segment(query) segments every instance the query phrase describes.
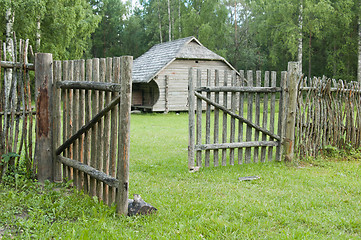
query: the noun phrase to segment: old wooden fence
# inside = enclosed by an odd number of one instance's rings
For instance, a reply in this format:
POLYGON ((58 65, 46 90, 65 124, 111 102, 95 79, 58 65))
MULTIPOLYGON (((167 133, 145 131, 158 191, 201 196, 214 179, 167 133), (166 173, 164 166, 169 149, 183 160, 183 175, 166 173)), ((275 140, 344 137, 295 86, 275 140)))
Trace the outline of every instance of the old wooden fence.
POLYGON ((203 166, 233 165, 254 162, 263 162, 273 160, 281 160, 282 148, 285 147, 285 154, 288 159, 293 159, 294 133, 295 117, 295 111, 297 91, 297 83, 299 79, 297 63, 289 63, 288 72, 282 72, 279 85, 277 86, 277 77, 276 72, 265 72, 264 75, 258 70, 255 75, 252 71, 247 71, 247 77, 241 70, 239 76, 234 72, 224 73, 224 85, 219 87, 219 71, 212 72, 208 70, 206 79, 202 79, 203 73, 199 70, 190 69, 189 76, 189 134, 188 157, 188 166, 190 170, 203 166), (228 74, 232 75, 230 83, 228 80, 228 74), (206 102, 206 110, 201 106, 206 102), (203 119, 205 114, 205 122, 203 119))
MULTIPOLYGON (((33 157, 34 169, 39 181, 49 180, 53 181, 72 180, 75 187, 99 198, 109 205, 116 203, 118 213, 127 214, 128 208, 129 152, 131 93, 132 80, 131 82, 132 58, 127 56, 116 58, 64 61, 53 61, 51 54, 40 54, 35 55, 35 64, 28 64, 26 59, 11 62, 1 61, 1 69, 12 69, 12 80, 9 95, 4 94, 5 90, 5 75, 0 72, 0 89, 5 97, 0 100, 0 124, 1 143, 0 148, 1 154, 17 153, 26 157, 30 164, 33 157), (32 106, 31 81, 28 70, 35 70, 35 106, 32 106), (35 152, 33 150, 33 107, 36 111, 36 133, 35 152), (22 137, 19 142, 19 131, 22 137), (17 90, 17 94, 11 93, 17 90)), ((13 157, 11 164, 15 164, 17 157, 13 157)), ((7 169, 1 169, 3 174, 7 169)))
POLYGON ((34 90, 32 84, 34 80, 30 72, 34 70, 34 64, 28 63, 28 57, 32 58, 31 48, 28 41, 20 40, 17 45, 15 40, 11 47, 11 51, 15 53, 12 59, 7 59, 8 55, 0 40, 0 158, 6 155, 11 156, 10 162, 5 162, 0 165, 0 181, 7 170, 8 166, 13 166, 19 164, 15 154, 24 156, 25 166, 29 171, 32 167, 35 145, 33 139, 35 139, 35 125, 33 123, 35 112, 32 102, 34 102, 33 94, 34 90))
POLYGON ((350 147, 359 148, 361 144, 361 88, 359 83, 355 82, 348 83, 344 81, 326 78, 315 78, 309 79, 304 77, 299 83, 297 103, 296 131, 296 152, 300 157, 315 156, 321 152, 326 145, 334 146, 342 149, 346 147, 350 147))

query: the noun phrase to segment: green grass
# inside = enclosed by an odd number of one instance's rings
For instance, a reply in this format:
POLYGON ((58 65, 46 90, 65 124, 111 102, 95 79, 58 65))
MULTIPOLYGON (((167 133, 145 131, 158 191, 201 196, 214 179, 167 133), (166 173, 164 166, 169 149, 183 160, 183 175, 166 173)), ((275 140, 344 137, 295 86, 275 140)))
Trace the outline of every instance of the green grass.
POLYGON ((359 239, 361 234, 361 162, 358 158, 349 161, 317 159, 289 164, 273 162, 269 163, 203 168, 199 172, 189 173, 187 167, 188 115, 182 113, 178 115, 172 113, 167 115, 161 114, 132 115, 131 128, 130 195, 137 193, 141 195, 144 200, 157 208, 158 212, 154 215, 142 217, 120 217, 115 214, 115 208, 109 208, 84 194, 52 184, 47 184, 43 187, 33 183, 19 184, 17 189, 0 185, 0 232, 4 239, 11 238, 60 239, 359 239), (259 175, 261 179, 245 182, 239 182, 238 177, 259 175))

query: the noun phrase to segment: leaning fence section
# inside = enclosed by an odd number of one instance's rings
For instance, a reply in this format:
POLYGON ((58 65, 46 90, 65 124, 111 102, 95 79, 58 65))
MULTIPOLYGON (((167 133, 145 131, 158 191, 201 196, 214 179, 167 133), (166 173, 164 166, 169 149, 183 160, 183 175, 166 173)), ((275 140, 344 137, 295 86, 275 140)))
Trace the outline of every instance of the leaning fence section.
POLYGON ((35 125, 33 122, 35 111, 33 104, 33 75, 34 65, 28 62, 28 53, 31 49, 28 40, 21 40, 18 42, 14 39, 8 48, 0 42, 0 160, 4 159, 8 156, 9 161, 4 161, 0 166, 0 182, 7 168, 12 165, 19 164, 20 157, 25 160, 25 166, 28 171, 33 169, 32 163, 33 163, 35 140, 35 125), (11 59, 9 59, 9 51, 13 52, 11 59))
MULTIPOLYGON (((189 169, 204 166, 221 166, 257 162, 263 162, 275 159, 280 159, 280 155, 282 128, 280 127, 283 111, 278 110, 283 108, 282 88, 277 85, 277 77, 276 72, 265 72, 263 76, 261 71, 253 72, 248 70, 246 77, 244 71, 237 72, 225 71, 222 87, 220 83, 220 72, 207 70, 207 74, 202 74, 202 70, 190 69, 189 76, 189 140, 188 163, 189 169), (207 106, 204 108, 204 101, 207 106), (206 79, 201 78, 206 75, 206 79)), ((286 78, 286 74, 282 74, 282 79, 286 78)))
POLYGON ((73 181, 74 186, 88 193, 92 196, 96 196, 105 203, 110 205, 116 202, 119 213, 126 213, 128 201, 129 143, 130 101, 131 85, 131 71, 132 57, 127 57, 115 58, 66 61, 54 61, 54 68, 54 120, 60 124, 54 124, 54 138, 56 146, 56 157, 62 164, 62 168, 55 166, 56 177, 73 181))
POLYGON ((300 157, 315 156, 319 154, 326 145, 334 146, 341 149, 348 146, 352 147, 359 148, 361 143, 361 88, 359 83, 355 82, 348 83, 341 80, 330 79, 325 77, 321 78, 311 78, 303 77, 299 83, 297 111, 296 126, 296 152, 300 157))

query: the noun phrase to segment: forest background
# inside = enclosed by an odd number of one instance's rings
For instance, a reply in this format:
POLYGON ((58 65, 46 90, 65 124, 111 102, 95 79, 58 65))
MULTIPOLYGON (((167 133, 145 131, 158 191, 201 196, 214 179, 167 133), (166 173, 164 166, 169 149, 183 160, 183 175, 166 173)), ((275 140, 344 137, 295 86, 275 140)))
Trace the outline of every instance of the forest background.
MULTIPOLYGON (((326 76, 349 81, 361 81, 361 0, 139 0, 138 4, 116 0, 0 0, 0 38, 7 46, 15 34, 18 39, 28 39, 36 52, 52 52, 55 58, 60 60, 99 57, 109 57, 125 55, 131 55, 137 58, 155 44, 194 35, 203 45, 227 59, 237 69, 282 71, 287 69, 287 61, 302 61, 302 69, 306 76, 326 76)), ((7 54, 11 55, 11 48, 8 48, 7 54)))

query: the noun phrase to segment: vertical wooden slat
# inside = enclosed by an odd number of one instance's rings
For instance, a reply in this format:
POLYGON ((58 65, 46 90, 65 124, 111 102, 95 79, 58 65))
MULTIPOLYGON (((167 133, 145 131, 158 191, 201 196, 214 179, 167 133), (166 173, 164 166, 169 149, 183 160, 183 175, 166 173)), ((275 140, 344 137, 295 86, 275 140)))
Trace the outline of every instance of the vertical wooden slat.
MULTIPOLYGON (((97 169, 100 171, 104 172, 103 166, 104 164, 104 140, 103 136, 104 128, 104 118, 101 118, 98 123, 98 130, 97 134, 98 144, 97 154, 98 164, 97 169)), ((99 81, 104 83, 105 82, 106 74, 106 59, 101 57, 100 61, 99 74, 99 81)), ((103 200, 104 200, 103 195, 104 184, 102 182, 98 181, 97 186, 98 197, 103 200)), ((100 90, 99 95, 99 111, 104 108, 104 92, 100 90)))
MULTIPOLYGON (((84 164, 91 165, 91 135, 92 137, 91 130, 92 132, 91 128, 89 131, 85 132, 84 137, 84 164)), ((84 96, 85 100, 85 122, 87 123, 90 121, 92 113, 91 114, 91 110, 92 102, 91 104, 92 95, 90 90, 85 90, 84 96)), ((87 81, 91 81, 92 79, 92 61, 93 60, 90 59, 86 60, 85 79, 87 81)), ((84 174, 84 190, 85 192, 90 193, 90 177, 86 174, 84 174)))
MULTIPOLYGON (((198 98, 197 97, 196 108, 196 114, 197 118, 196 123, 196 143, 197 145, 201 145, 202 143, 202 100, 198 98)), ((202 152, 201 150, 197 150, 196 153, 196 165, 197 167, 201 167, 202 165, 202 152)), ((200 69, 197 69, 197 73, 196 84, 197 88, 200 88, 201 86, 201 74, 202 74, 200 69)), ((200 92, 199 92, 200 94, 202 93, 200 92)))
MULTIPOLYGON (((259 126, 260 124, 260 93, 256 93, 255 96, 255 124, 259 126)), ((261 71, 256 71, 256 87, 261 87, 261 71)), ((254 150, 254 162, 258 162, 259 160, 259 147, 255 147, 254 150)), ((260 132, 259 131, 255 129, 255 134, 254 139, 255 141, 259 141, 259 136, 260 132)))
MULTIPOLYGON (((91 138, 91 162, 90 166, 94 167, 94 168, 98 169, 99 165, 99 159, 97 159, 98 155, 97 153, 98 149, 98 143, 97 134, 98 124, 96 124, 92 127, 91 138)), ((92 81, 97 82, 99 81, 99 58, 95 58, 91 60, 93 61, 92 65, 92 81)), ((98 107, 99 101, 99 92, 97 91, 93 91, 92 94, 92 117, 94 117, 97 113, 99 109, 98 107)), ((98 181, 95 179, 91 177, 90 180, 90 192, 91 196, 96 196, 97 194, 98 188, 97 190, 98 181)))
POLYGON ((55 150, 60 146, 61 142, 61 90, 56 87, 56 83, 62 80, 62 74, 61 61, 54 61, 54 70, 53 103, 53 151, 54 177, 54 181, 61 181, 62 179, 61 170, 61 166, 60 162, 57 161, 57 157, 55 153, 55 150))
MULTIPOLYGON (((63 121, 62 125, 63 133, 63 141, 64 143, 67 139, 68 126, 69 98, 69 91, 67 90, 62 90, 61 94, 62 98, 63 106, 63 118, 62 116, 63 121)), ((70 180, 70 169, 68 166, 64 165, 63 166, 63 179, 66 180, 70 180)), ((62 69, 63 73, 63 77, 65 80, 68 76, 68 65, 69 65, 68 61, 63 61, 63 67, 62 69)), ((64 156, 68 157, 68 153, 69 151, 70 150, 66 149, 63 154, 64 156)))
POLYGON ((284 119, 285 113, 285 107, 287 103, 285 96, 287 74, 288 73, 284 71, 282 72, 281 73, 281 83, 280 81, 281 90, 279 104, 278 126, 278 135, 280 136, 281 140, 280 140, 276 150, 276 161, 280 161, 282 160, 283 148, 283 143, 284 131, 285 117, 284 119))
MULTIPOLYGON (((239 116, 243 117, 244 115, 244 93, 240 92, 239 95, 239 116)), ((243 142, 243 122, 239 121, 238 126, 238 142, 243 142)), ((242 164, 243 162, 243 148, 239 148, 238 151, 238 164, 242 164)), ((243 87, 245 83, 244 75, 244 71, 242 69, 240 72, 239 70, 240 76, 240 81, 239 83, 240 87, 243 87)))
MULTIPOLYGON (((208 103, 207 102, 206 109, 206 137, 205 142, 206 144, 210 144, 210 138, 211 130, 210 132, 211 126, 211 105, 208 103)), ((205 153, 205 167, 209 167, 210 163, 210 150, 206 150, 205 153)), ((209 87, 211 86, 211 70, 209 69, 207 69, 207 79, 206 86, 209 87)), ((211 93, 209 92, 207 92, 207 98, 210 99, 211 99, 211 93)))
MULTIPOLYGON (((222 132, 222 143, 226 143, 227 141, 227 113, 225 112, 223 113, 222 132)), ((222 166, 226 166, 227 160, 227 149, 222 149, 222 166)), ((228 108, 228 94, 227 92, 223 92, 223 106, 226 108, 228 108)), ((226 69, 224 72, 224 80, 223 85, 226 86, 228 85, 228 72, 226 69)))
MULTIPOLYGON (((67 124, 68 124, 66 137, 68 138, 72 135, 73 131, 74 124, 73 119, 73 90, 68 90, 68 109, 67 124)), ((68 63, 68 67, 67 74, 68 72, 67 79, 67 80, 72 81, 74 80, 73 75, 73 61, 69 61, 68 63)), ((68 157, 72 159, 73 159, 74 154, 73 149, 73 143, 68 149, 68 157)), ((68 170, 68 176, 69 180, 74 180, 73 169, 69 167, 68 170)))
MULTIPOLYGON (((215 108, 214 111, 214 142, 216 145, 219 141, 219 109, 215 108)), ((219 158, 218 151, 217 149, 213 151, 214 157, 214 165, 215 167, 219 165, 219 158)), ((215 70, 215 84, 214 84, 216 87, 219 86, 219 70, 215 70)), ((217 91, 215 94, 215 101, 218 105, 219 101, 219 94, 217 91)))
POLYGON ((188 111, 189 117, 189 129, 188 150, 188 169, 190 170, 194 169, 194 164, 195 146, 194 148, 195 142, 195 107, 194 82, 193 73, 193 69, 191 68, 189 69, 188 82, 188 97, 189 113, 188 111))
MULTIPOLYGON (((80 115, 79 122, 79 127, 81 127, 86 124, 85 123, 85 118, 86 114, 85 109, 86 104, 85 97, 85 90, 80 90, 79 93, 79 117, 80 115)), ((79 161, 83 163, 85 162, 85 157, 86 153, 85 148, 85 134, 84 134, 80 137, 79 142, 79 161)), ((79 76, 79 81, 85 81, 85 60, 79 60, 80 69, 79 76)), ((87 177, 85 173, 80 172, 79 175, 79 180, 80 188, 86 191, 87 187, 85 183, 86 177, 87 177)))
MULTIPOLYGON (((71 135, 74 135, 78 130, 80 128, 79 123, 79 90, 74 88, 73 93, 73 102, 72 123, 72 131, 71 135)), ((73 65, 73 80, 75 81, 79 81, 79 77, 80 71, 79 61, 75 60, 72 61, 73 65)), ((79 156, 79 139, 74 142, 73 147, 73 154, 74 160, 80 161, 79 156)), ((79 170, 74 169, 73 170, 74 184, 79 191, 81 189, 79 180, 80 174, 79 170)))
MULTIPOLYGON (((252 123, 253 115, 253 102, 254 94, 252 93, 248 93, 247 106, 247 120, 251 121, 252 123)), ((249 87, 253 87, 253 72, 251 71, 247 71, 247 86, 249 87)), ((251 161, 251 148, 246 148, 245 153, 245 163, 250 163, 251 161)), ((252 127, 251 127, 247 125, 246 132, 246 141, 251 141, 252 139, 252 127)))
POLYGON ((133 57, 129 56, 123 56, 121 59, 121 88, 122 90, 119 111, 119 148, 118 146, 119 152, 117 167, 117 176, 119 180, 119 185, 117 193, 117 209, 118 213, 122 214, 127 215, 128 211, 128 202, 129 180, 129 164, 130 142, 130 118, 131 104, 132 82, 132 75, 133 57))
MULTIPOLYGON (((235 142, 235 130, 236 132, 235 123, 235 118, 233 117, 231 117, 231 121, 230 136, 230 141, 231 143, 235 142)), ((231 95, 231 110, 234 114, 236 111, 236 92, 232 92, 231 95)), ((232 87, 236 86, 236 72, 234 71, 232 71, 231 78, 231 85, 232 87)), ((230 165, 234 165, 234 152, 235 152, 234 148, 231 148, 230 151, 230 165)))
MULTIPOLYGON (((276 93, 273 93, 271 96, 270 116, 270 122, 269 131, 272 131, 270 132, 275 133, 275 115, 276 97, 276 93)), ((277 72, 273 71, 271 73, 271 87, 276 87, 276 73, 277 72)), ((269 147, 268 150, 268 160, 271 161, 272 161, 273 157, 273 147, 269 147)), ((270 137, 270 141, 275 140, 270 137)), ((281 111, 281 109, 278 110, 281 111)), ((280 122, 280 119, 279 120, 280 122)))
MULTIPOLYGON (((268 116, 269 96, 270 95, 266 93, 264 94, 263 103, 263 118, 262 127, 267 130, 268 116)), ((261 162, 265 162, 266 158, 266 153, 267 147, 262 147, 261 150, 261 162)), ((264 83, 264 87, 269 87, 269 71, 267 71, 265 72, 264 83)), ((266 141, 267 139, 267 135, 263 133, 262 136, 262 141, 266 141)), ((271 117, 270 117, 271 119, 273 118, 271 117)))
MULTIPOLYGON (((104 141, 104 153, 103 170, 106 174, 110 175, 109 171, 110 161, 110 142, 111 118, 110 113, 107 113, 104 117, 104 133, 103 137, 104 141)), ((110 83, 111 81, 112 83, 112 58, 107 58, 106 63, 107 68, 106 69, 106 76, 105 81, 110 83)), ((106 185, 104 185, 103 194, 104 202, 108 204, 110 207, 111 203, 109 201, 109 187, 106 185)), ((110 92, 106 92, 105 95, 105 100, 104 104, 107 105, 109 104, 111 100, 111 96, 110 92)))
MULTIPOLYGON (((111 111, 111 129, 110 150, 110 155, 109 172, 111 176, 116 177, 116 168, 117 154, 117 150, 118 122, 118 108, 113 108, 111 111)), ((120 83, 120 59, 121 58, 117 57, 112 59, 113 65, 113 77, 112 81, 115 83, 120 83)), ((109 204, 115 202, 115 188, 109 187, 109 204)), ((119 93, 112 93, 110 98, 114 99, 115 97, 119 96, 119 93)))

